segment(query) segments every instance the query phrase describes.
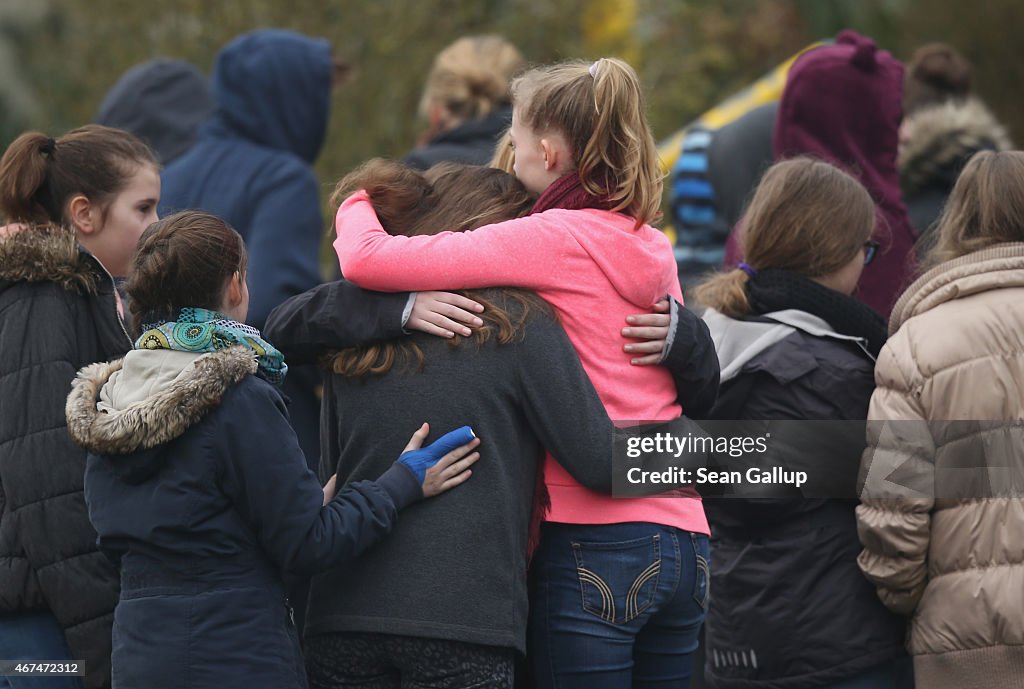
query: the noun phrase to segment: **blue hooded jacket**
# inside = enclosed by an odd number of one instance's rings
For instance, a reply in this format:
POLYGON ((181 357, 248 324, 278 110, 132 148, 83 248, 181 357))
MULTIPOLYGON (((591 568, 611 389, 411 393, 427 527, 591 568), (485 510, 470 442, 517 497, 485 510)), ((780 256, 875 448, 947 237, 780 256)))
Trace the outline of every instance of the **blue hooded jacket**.
MULTIPOLYGON (((222 217, 244 237, 248 252, 247 282, 250 296, 248 323, 261 329, 270 311, 280 303, 321 283, 318 258, 323 228, 318 181, 311 166, 323 146, 329 114, 332 70, 331 48, 325 40, 308 38, 286 30, 269 29, 251 32, 235 39, 218 54, 211 81, 216 105, 213 116, 203 125, 197 143, 183 156, 167 166, 162 175, 161 216, 185 209, 202 209, 222 217)), ((282 389, 291 402, 290 417, 311 468, 319 459, 319 402, 314 391, 321 377, 313 367, 292 367, 282 389)))
POLYGON ((186 152, 195 143, 201 125, 213 111, 213 100, 209 80, 194 66, 184 61, 160 58, 137 65, 123 74, 105 96, 95 117, 96 123, 129 131, 147 143, 154 151, 164 165, 168 165, 186 152))
POLYGON ((318 254, 323 227, 318 182, 311 166, 323 146, 329 113, 332 66, 330 45, 324 40, 312 39, 284 30, 259 30, 236 38, 218 54, 213 75, 215 113, 204 125, 194 148, 163 170, 160 215, 191 208, 206 210, 226 219, 245 239, 249 253, 248 280, 250 295, 249 323, 260 328, 273 307, 319 283, 318 254))

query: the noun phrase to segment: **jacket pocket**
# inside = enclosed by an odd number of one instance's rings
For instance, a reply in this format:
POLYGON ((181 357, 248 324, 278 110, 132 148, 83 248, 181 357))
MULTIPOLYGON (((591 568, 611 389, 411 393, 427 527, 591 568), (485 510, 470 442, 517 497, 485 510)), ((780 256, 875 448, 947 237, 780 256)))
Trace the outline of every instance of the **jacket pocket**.
POLYGON ((710 590, 710 550, 708 537, 702 534, 691 533, 690 537, 694 552, 695 568, 695 575, 693 597, 703 611, 707 612, 710 590))
POLYGON ((582 606, 585 611, 611 623, 624 624, 634 620, 653 603, 661 569, 661 536, 656 534, 648 537, 612 543, 572 542, 578 577, 581 589, 582 606))

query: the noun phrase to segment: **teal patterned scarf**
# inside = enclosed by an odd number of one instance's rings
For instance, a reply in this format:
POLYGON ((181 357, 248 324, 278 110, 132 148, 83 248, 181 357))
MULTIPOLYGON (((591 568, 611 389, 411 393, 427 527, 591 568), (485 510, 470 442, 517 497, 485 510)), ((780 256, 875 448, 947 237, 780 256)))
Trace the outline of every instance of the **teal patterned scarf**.
POLYGON ((282 353, 262 338, 259 330, 231 319, 217 312, 205 309, 188 307, 181 309, 176 321, 162 320, 144 325, 142 334, 135 343, 135 349, 167 349, 186 352, 212 352, 232 346, 243 345, 253 350, 257 355, 259 375, 272 384, 281 385, 288 370, 282 353))

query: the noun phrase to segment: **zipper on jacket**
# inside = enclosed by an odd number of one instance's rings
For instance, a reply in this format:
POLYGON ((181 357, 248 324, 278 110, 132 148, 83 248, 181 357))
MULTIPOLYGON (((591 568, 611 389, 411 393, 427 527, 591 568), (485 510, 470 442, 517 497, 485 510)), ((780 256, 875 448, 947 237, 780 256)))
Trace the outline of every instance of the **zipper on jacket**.
POLYGON ((119 299, 116 282, 111 274, 95 256, 88 254, 101 269, 108 279, 112 288, 112 295, 114 298, 114 312, 115 318, 126 340, 129 344, 129 351, 134 348, 134 342, 128 333, 123 320, 121 313, 117 307, 119 299))

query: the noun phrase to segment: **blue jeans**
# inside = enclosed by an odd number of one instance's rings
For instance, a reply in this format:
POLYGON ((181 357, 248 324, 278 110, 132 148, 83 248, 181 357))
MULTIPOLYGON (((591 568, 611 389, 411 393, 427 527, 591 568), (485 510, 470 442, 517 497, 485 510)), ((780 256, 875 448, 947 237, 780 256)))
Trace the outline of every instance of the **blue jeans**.
POLYGON ((549 523, 543 527, 540 545, 534 557, 533 572, 534 582, 529 629, 531 664, 537 689, 579 689, 677 688, 689 686, 691 656, 698 644, 698 634, 707 609, 709 573, 709 544, 706 536, 652 523, 629 523, 605 525, 581 525, 549 523))
MULTIPOLYGON (((52 613, 44 611, 0 616, 0 659, 9 660, 71 660, 70 655, 63 632, 52 613)), ((82 678, 70 676, 41 677, 0 676, 0 689, 83 689, 82 678)))

